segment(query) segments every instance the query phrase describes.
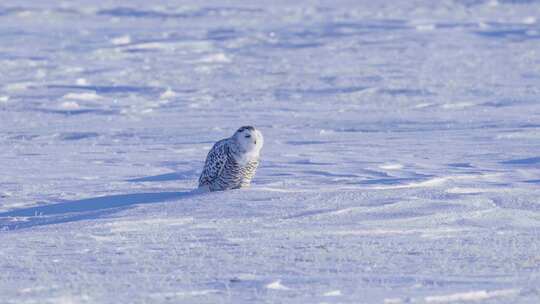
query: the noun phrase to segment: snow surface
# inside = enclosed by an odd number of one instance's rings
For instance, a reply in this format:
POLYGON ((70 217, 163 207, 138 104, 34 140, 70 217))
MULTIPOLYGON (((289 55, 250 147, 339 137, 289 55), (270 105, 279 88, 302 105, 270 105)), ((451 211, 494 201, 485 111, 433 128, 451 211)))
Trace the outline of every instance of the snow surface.
POLYGON ((464 303, 540 303, 540 0, 353 1, 123 1, 1 1, 0 8, 0 303, 464 303), (251 189, 202 194, 192 192, 211 144, 249 123, 261 129, 265 137, 262 162, 251 189))

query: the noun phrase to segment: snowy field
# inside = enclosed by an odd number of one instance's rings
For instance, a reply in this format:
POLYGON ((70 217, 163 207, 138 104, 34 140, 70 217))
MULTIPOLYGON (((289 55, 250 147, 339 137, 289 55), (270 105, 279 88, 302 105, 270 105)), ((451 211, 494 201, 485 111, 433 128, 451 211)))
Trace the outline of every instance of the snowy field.
POLYGON ((123 1, 0 1, 0 303, 502 303, 540 303, 540 0, 346 1, 123 1), (262 163, 250 189, 204 194, 191 194, 211 144, 250 123, 265 134, 262 163))

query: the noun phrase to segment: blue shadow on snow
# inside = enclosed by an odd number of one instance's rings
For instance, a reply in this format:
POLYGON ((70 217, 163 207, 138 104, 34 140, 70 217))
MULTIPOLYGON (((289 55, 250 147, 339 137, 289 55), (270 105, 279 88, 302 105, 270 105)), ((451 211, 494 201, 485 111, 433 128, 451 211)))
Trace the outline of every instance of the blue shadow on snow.
POLYGON ((501 162, 501 164, 514 165, 536 165, 540 164, 540 157, 530 157, 532 158, 514 159, 501 162))
POLYGON ((166 181, 183 180, 185 179, 197 177, 197 174, 193 173, 196 171, 188 171, 184 172, 178 172, 168 173, 157 175, 138 178, 126 180, 129 182, 161 182, 166 181))
POLYGON ((196 191, 187 191, 185 192, 169 192, 129 194, 105 196, 72 201, 42 206, 26 208, 0 213, 0 231, 12 230, 31 227, 77 221, 88 219, 93 219, 120 211, 131 206, 143 204, 157 203, 181 199, 196 195, 196 191))

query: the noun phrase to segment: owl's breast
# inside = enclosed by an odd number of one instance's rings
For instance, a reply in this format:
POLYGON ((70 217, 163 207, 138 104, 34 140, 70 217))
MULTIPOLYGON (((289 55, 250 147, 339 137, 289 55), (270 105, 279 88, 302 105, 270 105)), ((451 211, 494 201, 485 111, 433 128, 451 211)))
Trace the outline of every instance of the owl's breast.
POLYGON ((258 166, 258 160, 251 161, 243 165, 235 160, 234 158, 229 158, 226 163, 221 175, 219 176, 218 180, 218 184, 216 188, 220 190, 241 188, 249 186, 258 166))

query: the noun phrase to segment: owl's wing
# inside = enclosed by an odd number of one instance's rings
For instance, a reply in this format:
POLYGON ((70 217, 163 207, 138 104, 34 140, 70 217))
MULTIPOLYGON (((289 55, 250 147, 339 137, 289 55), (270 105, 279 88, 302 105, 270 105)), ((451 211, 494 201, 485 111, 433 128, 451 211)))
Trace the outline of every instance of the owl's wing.
POLYGON ((225 166, 228 157, 227 144, 227 140, 221 140, 215 144, 209 152, 207 157, 203 171, 199 179, 199 186, 210 184, 220 175, 225 166))

